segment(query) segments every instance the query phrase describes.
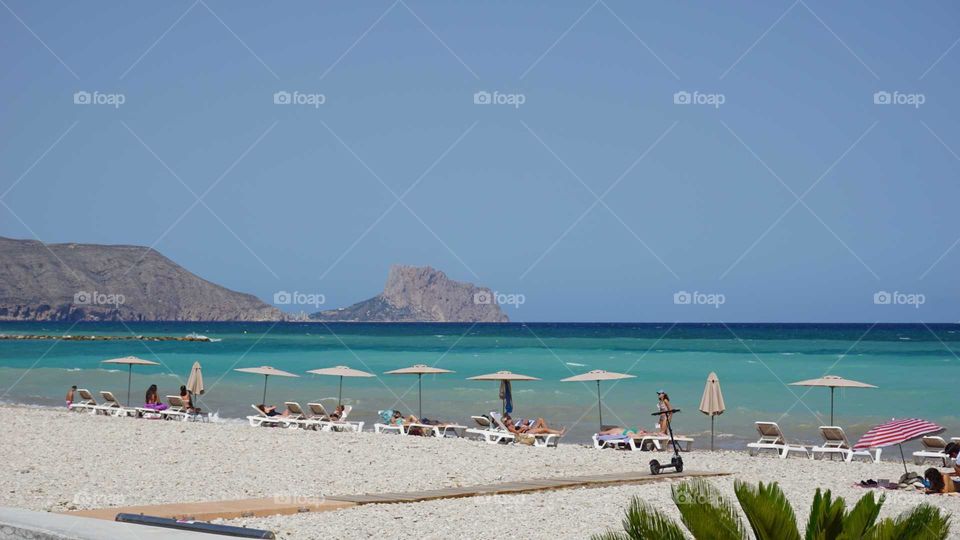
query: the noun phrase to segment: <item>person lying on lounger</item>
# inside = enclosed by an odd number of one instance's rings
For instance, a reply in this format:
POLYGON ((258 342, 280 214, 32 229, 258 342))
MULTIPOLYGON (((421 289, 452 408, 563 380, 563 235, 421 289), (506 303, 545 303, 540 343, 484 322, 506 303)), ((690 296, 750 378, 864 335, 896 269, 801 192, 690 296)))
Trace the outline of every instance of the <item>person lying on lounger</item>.
POLYGON ((558 430, 550 428, 546 421, 542 418, 538 418, 531 423, 528 419, 525 425, 517 427, 509 414, 504 414, 502 418, 503 423, 511 433, 518 434, 538 435, 539 434, 553 434, 562 436, 565 432, 565 428, 558 430))
POLYGON ((329 415, 330 420, 336 421, 341 419, 343 415, 345 409, 342 404, 336 407, 333 413, 329 415))
POLYGON ((957 492, 957 487, 954 481, 951 477, 950 473, 943 473, 935 468, 928 468, 924 474, 924 478, 925 492, 929 494, 934 494, 953 493, 957 492))
POLYGON ((277 411, 275 406, 267 406, 264 404, 258 404, 256 407, 268 417, 283 416, 289 416, 289 411, 285 410, 282 413, 277 411))

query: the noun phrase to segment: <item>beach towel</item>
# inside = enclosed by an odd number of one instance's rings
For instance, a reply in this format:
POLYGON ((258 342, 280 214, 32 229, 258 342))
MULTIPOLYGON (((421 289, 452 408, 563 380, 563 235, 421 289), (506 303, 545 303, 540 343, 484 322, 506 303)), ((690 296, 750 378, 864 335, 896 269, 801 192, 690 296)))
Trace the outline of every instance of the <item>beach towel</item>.
POLYGON ((511 414, 513 411, 512 396, 512 392, 511 385, 510 381, 501 381, 500 393, 500 397, 504 402, 504 410, 507 414, 511 414))

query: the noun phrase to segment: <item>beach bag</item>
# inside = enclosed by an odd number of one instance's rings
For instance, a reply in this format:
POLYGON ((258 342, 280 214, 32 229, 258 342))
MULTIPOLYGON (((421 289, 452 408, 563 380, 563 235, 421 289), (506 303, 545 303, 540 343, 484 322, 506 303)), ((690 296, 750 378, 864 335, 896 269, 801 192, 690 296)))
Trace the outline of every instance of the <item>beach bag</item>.
POLYGON ((533 435, 525 434, 516 434, 516 443, 532 446, 535 444, 535 438, 533 435))

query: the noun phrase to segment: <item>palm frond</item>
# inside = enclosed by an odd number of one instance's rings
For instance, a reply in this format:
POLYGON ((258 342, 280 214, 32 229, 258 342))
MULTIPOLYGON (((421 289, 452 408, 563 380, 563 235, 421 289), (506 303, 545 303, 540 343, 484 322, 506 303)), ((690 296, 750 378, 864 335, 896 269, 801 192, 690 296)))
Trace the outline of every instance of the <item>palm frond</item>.
POLYGON ((819 487, 816 491, 813 503, 811 507, 806 529, 805 540, 833 540, 838 538, 843 530, 845 514, 845 501, 841 498, 833 499, 830 490, 822 493, 819 487))
POLYGON ((733 488, 757 540, 800 540, 800 536, 795 515, 792 508, 777 483, 765 485, 761 482, 757 488, 738 480, 733 488))
POLYGON ((885 495, 881 495, 879 499, 876 499, 873 492, 868 492, 866 495, 862 496, 850 512, 844 517, 842 533, 839 538, 843 540, 860 540, 867 537, 868 533, 874 526, 880 511, 885 501, 885 495))
POLYGON ((883 520, 876 525, 869 536, 869 540, 942 540, 948 538, 950 526, 950 516, 943 514, 940 509, 926 503, 923 503, 893 519, 889 518, 883 520))
POLYGON ((623 521, 624 536, 610 538, 628 538, 632 540, 685 540, 684 531, 677 523, 663 513, 634 496, 623 521))
POLYGON ((672 497, 681 514, 683 523, 696 539, 709 538, 713 540, 746 540, 746 530, 733 503, 721 496, 719 490, 703 479, 687 480, 671 488, 672 497))

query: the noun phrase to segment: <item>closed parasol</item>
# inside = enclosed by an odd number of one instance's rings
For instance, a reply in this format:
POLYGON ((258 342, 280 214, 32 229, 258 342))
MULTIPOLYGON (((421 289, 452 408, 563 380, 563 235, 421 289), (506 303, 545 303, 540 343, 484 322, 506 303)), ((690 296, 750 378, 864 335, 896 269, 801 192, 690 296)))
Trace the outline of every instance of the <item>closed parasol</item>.
POLYGON ((725 406, 719 380, 716 374, 711 372, 708 377, 702 397, 699 409, 702 413, 709 415, 711 419, 711 450, 714 450, 714 434, 715 436, 714 425, 715 417, 721 414, 725 411, 725 406))

